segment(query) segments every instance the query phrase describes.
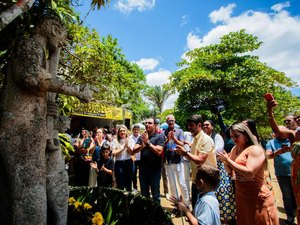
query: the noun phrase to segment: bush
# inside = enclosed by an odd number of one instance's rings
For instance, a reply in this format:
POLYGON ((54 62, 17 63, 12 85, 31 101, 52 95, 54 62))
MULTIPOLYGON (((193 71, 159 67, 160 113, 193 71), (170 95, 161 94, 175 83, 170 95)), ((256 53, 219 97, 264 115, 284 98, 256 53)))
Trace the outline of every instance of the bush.
POLYGON ((81 224, 97 224, 92 222, 98 221, 100 225, 102 215, 105 223, 110 225, 114 224, 123 225, 127 224, 150 225, 169 225, 173 224, 168 212, 159 205, 151 200, 139 195, 134 195, 130 193, 116 189, 111 188, 97 187, 94 188, 90 187, 70 187, 70 197, 68 215, 68 225, 81 224), (91 209, 87 209, 89 204, 91 209))

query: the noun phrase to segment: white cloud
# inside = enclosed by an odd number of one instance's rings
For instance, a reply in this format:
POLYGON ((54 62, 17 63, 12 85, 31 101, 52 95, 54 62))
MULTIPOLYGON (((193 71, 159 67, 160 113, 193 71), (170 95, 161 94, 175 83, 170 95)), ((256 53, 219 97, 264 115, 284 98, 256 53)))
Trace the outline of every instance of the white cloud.
POLYGON ((201 47, 201 43, 202 41, 200 37, 194 34, 192 33, 194 32, 190 32, 187 37, 187 48, 190 50, 195 50, 193 49, 201 47))
POLYGON ((230 4, 225 7, 222 6, 219 10, 216 10, 212 12, 209 14, 209 18, 210 18, 212 23, 222 22, 226 22, 226 21, 230 20, 233 9, 237 6, 234 4, 230 4))
POLYGON ((272 6, 271 9, 278 12, 282 11, 285 7, 286 8, 290 7, 290 2, 286 2, 284 3, 280 3, 272 6))
POLYGON ((167 109, 171 109, 174 108, 175 102, 179 96, 179 93, 174 93, 176 94, 172 94, 166 101, 163 107, 163 110, 167 109))
POLYGON ((181 17, 181 22, 180 26, 182 26, 186 25, 189 21, 189 15, 185 15, 181 17))
POLYGON ((118 0, 114 5, 116 9, 125 14, 127 14, 134 10, 137 10, 141 12, 144 11, 152 9, 155 5, 155 0, 118 0))
POLYGON ((216 26, 205 35, 202 37, 195 35, 188 34, 187 43, 188 48, 192 49, 193 46, 189 40, 189 37, 200 46, 206 46, 206 45, 218 43, 221 37, 226 34, 233 31, 238 31, 242 29, 246 29, 246 32, 258 37, 263 43, 259 50, 253 53, 254 54, 259 56, 261 60, 274 69, 287 73, 285 74, 300 84, 300 47, 299 43, 300 37, 300 17, 292 16, 283 8, 290 6, 288 2, 286 3, 282 3, 281 6, 277 5, 272 7, 273 12, 270 13, 250 10, 236 16, 231 16, 232 11, 227 10, 229 17, 223 16, 221 20, 221 16, 217 16, 218 12, 222 10, 234 8, 230 5, 223 7, 214 14, 210 13, 211 21, 222 21, 223 23, 216 26))
POLYGON ((163 85, 164 84, 169 83, 169 77, 171 74, 171 72, 167 70, 161 69, 159 71, 151 73, 148 74, 146 78, 147 78, 147 84, 151 86, 159 85, 163 85))
POLYGON ((135 63, 141 68, 144 70, 154 70, 159 64, 159 60, 152 58, 141 58, 141 59, 137 61, 132 61, 135 63))

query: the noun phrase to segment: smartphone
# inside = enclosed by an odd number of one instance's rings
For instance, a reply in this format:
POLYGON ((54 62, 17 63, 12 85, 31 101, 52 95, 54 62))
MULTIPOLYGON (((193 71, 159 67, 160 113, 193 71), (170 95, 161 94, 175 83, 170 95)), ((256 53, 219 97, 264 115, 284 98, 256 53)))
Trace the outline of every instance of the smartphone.
POLYGON ((270 101, 274 100, 274 98, 272 94, 270 93, 266 93, 265 95, 264 93, 264 97, 266 101, 270 101))

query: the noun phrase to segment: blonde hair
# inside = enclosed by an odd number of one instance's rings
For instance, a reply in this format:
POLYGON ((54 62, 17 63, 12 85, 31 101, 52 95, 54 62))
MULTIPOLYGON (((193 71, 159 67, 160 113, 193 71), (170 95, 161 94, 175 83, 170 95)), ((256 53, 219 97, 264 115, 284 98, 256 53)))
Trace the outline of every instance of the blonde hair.
POLYGON ((257 140, 253 134, 250 130, 245 124, 241 123, 236 123, 238 124, 235 124, 230 127, 230 131, 237 131, 246 135, 247 137, 248 135, 248 140, 247 144, 250 145, 257 145, 259 144, 257 140))
POLYGON ((246 125, 242 123, 238 123, 236 124, 235 124, 230 127, 230 131, 237 131, 248 136, 248 140, 247 144, 250 146, 251 145, 257 145, 261 147, 264 153, 265 157, 265 169, 269 168, 268 167, 268 162, 266 152, 263 148, 258 142, 256 137, 254 135, 246 125))
POLYGON ((124 125, 120 125, 118 128, 117 133, 117 138, 119 143, 121 139, 120 138, 119 133, 121 129, 125 130, 126 134, 126 137, 128 137, 128 130, 126 126, 124 125))

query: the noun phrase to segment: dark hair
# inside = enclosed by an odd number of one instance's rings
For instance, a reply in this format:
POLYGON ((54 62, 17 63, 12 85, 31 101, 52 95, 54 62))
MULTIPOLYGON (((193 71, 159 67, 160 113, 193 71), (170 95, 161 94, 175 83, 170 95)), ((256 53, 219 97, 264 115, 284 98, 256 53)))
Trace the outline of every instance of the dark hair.
POLYGON ((245 121, 247 122, 247 125, 250 130, 254 136, 256 136, 258 142, 260 143, 260 140, 258 132, 256 126, 256 122, 254 120, 250 119, 246 119, 245 121))
POLYGON ((154 117, 150 117, 146 119, 152 119, 155 125, 157 125, 159 123, 159 119, 158 119, 154 117))
POLYGON ((207 185, 211 187, 212 189, 216 189, 220 181, 220 172, 218 169, 211 166, 205 165, 203 165, 197 168, 198 170, 196 176, 196 181, 198 181, 201 179, 203 179, 207 185))
POLYGON ((186 122, 191 122, 196 124, 197 126, 199 123, 203 124, 203 120, 201 116, 202 115, 195 114, 191 116, 189 116, 191 117, 187 119, 186 122))
POLYGON ((139 125, 135 125, 131 128, 134 129, 140 129, 140 126, 139 125))
POLYGON ((210 123, 213 128, 215 128, 215 124, 212 120, 208 119, 203 122, 208 121, 210 123))

